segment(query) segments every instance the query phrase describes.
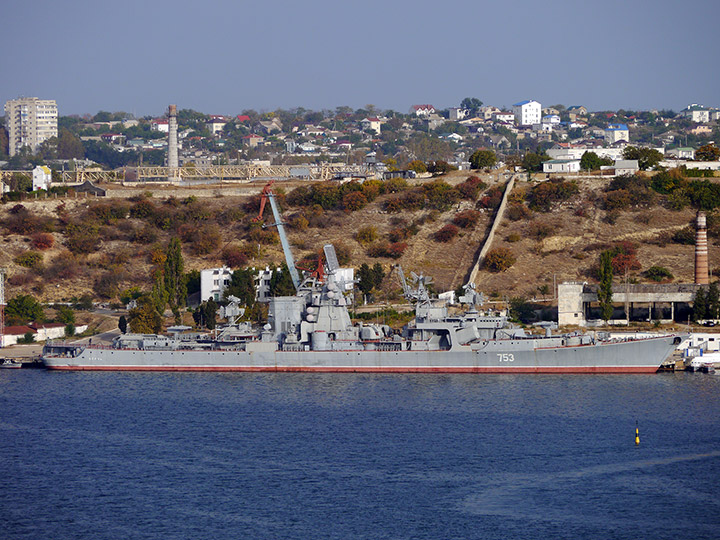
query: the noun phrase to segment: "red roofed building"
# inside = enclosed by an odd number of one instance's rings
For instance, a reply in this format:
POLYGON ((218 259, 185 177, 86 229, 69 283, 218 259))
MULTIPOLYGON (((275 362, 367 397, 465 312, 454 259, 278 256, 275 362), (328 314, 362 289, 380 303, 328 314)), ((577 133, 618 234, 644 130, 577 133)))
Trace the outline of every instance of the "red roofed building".
POLYGON ((424 116, 426 117, 436 112, 435 108, 429 104, 422 104, 420 105, 413 105, 410 110, 410 114, 414 114, 419 117, 424 116))
POLYGON ((248 122, 250 121, 250 117, 247 115, 237 115, 237 121, 240 122, 248 122))

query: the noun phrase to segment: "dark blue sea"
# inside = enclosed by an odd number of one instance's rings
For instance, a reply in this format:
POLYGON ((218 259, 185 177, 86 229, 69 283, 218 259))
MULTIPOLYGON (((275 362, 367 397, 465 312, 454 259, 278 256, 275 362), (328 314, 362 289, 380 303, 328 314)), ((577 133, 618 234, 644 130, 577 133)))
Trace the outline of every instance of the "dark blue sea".
POLYGON ((484 539, 720 539, 720 375, 682 373, 649 375, 445 375, 100 373, 0 370, 0 539, 484 539), (642 443, 634 444, 636 421, 642 443))

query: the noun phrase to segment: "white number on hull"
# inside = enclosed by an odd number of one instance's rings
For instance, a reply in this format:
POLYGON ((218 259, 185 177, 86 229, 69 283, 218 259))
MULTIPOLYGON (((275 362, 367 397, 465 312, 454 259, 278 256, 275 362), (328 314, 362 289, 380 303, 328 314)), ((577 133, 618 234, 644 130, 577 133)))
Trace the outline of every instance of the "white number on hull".
POLYGON ((513 362, 514 360, 514 355, 511 353, 499 353, 497 354, 499 362, 513 362))

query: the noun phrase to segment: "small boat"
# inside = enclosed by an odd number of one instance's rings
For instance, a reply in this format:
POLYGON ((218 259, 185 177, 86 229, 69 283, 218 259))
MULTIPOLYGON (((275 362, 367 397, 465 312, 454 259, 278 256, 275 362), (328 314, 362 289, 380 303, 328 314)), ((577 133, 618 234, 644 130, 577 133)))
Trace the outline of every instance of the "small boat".
POLYGON ((11 359, 6 359, 0 364, 0 368, 7 369, 17 369, 22 367, 22 362, 17 360, 11 359))

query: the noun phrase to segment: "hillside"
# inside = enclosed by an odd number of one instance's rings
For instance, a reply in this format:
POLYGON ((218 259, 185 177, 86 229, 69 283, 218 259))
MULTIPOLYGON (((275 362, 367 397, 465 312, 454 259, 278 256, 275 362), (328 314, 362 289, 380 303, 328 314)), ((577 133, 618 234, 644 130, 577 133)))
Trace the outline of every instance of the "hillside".
MULTIPOLYGON (((159 261, 170 237, 181 236, 186 271, 215 267, 227 263, 243 266, 277 265, 283 261, 282 250, 273 233, 253 226, 263 182, 241 185, 182 188, 152 186, 152 193, 108 184, 108 198, 91 199, 70 197, 9 202, 0 205, 3 235, 0 267, 7 269, 6 297, 28 292, 44 302, 67 302, 89 294, 97 301, 117 302, 119 293, 131 287, 150 290, 154 263, 159 261)), ((430 189, 433 180, 415 180, 391 193, 379 193, 369 204, 338 203, 344 210, 323 209, 317 204, 298 204, 299 196, 293 190, 308 183, 279 183, 275 186, 290 196, 281 199, 296 259, 313 255, 328 241, 337 245, 343 264, 359 267, 363 263, 381 263, 388 274, 377 300, 397 298, 400 288, 390 268, 399 262, 407 272, 411 270, 434 276, 436 290, 455 289, 465 282, 494 215, 493 200, 505 182, 506 174, 477 174, 485 185, 476 197, 464 198, 430 189), (458 229, 457 236, 446 242, 438 241, 434 235, 460 212, 478 208, 476 225, 458 229), (358 234, 364 227, 370 242, 359 242, 358 234), (388 248, 403 251, 398 258, 389 257, 388 248), (398 202, 405 206, 398 211, 391 211, 398 202)), ((655 264, 667 268, 677 282, 693 281, 693 245, 675 243, 671 237, 690 223, 696 212, 689 207, 678 211, 667 209, 664 197, 654 194, 624 208, 609 210, 605 192, 609 179, 578 178, 578 191, 566 200, 550 203, 548 211, 529 211, 529 199, 536 182, 519 181, 510 197, 517 211, 502 221, 493 246, 511 249, 517 261, 505 272, 480 271, 477 289, 501 297, 552 296, 553 283, 568 280, 591 281, 600 252, 624 240, 636 245, 639 267, 632 270, 631 278, 643 283, 642 272, 655 264)), ((460 186, 471 174, 457 171, 440 179, 451 186, 460 186)), ((711 269, 718 251, 714 241, 710 242, 711 269)), ((265 222, 272 222, 268 208, 265 222)))

